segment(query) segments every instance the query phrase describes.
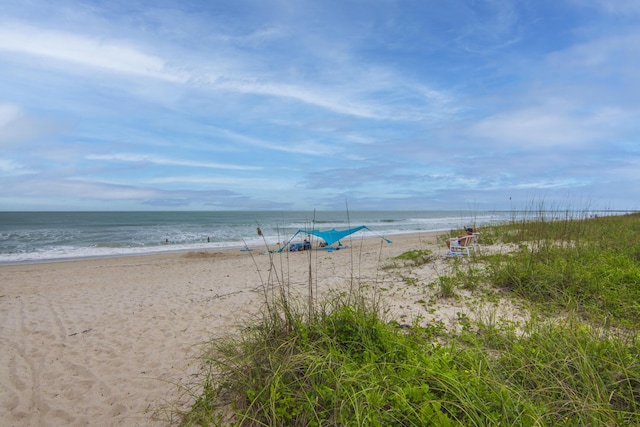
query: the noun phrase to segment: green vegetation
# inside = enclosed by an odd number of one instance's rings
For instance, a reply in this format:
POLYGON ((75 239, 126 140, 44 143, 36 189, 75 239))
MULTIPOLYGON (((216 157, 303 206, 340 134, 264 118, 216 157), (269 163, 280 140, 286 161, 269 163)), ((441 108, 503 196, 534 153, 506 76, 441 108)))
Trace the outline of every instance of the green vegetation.
POLYGON ((403 260, 412 261, 415 265, 420 265, 425 263, 432 259, 432 251, 427 249, 423 249, 417 250, 408 251, 394 258, 399 260, 403 260))
MULTIPOLYGON (((640 426, 640 342, 637 337, 640 323, 640 215, 575 219, 570 216, 548 220, 544 217, 482 229, 483 243, 509 244, 512 249, 502 254, 476 255, 464 260, 455 259, 455 274, 438 278, 441 296, 453 295, 457 286, 470 290, 489 285, 508 292, 515 298, 528 301, 533 313, 530 320, 521 326, 507 321, 473 319, 461 314, 456 329, 437 322, 402 327, 383 318, 379 295, 364 295, 363 288, 325 298, 311 310, 275 291, 261 320, 234 337, 212 341, 205 356, 197 398, 190 411, 182 415, 182 425, 297 426, 413 426, 436 425, 492 426, 497 425, 528 426, 640 426)), ((423 259, 419 250, 401 255, 398 260, 423 259)))
POLYGON ((432 251, 428 249, 417 249, 415 250, 407 251, 395 257, 389 261, 383 266, 386 268, 391 268, 408 267, 412 266, 417 267, 427 263, 433 260, 434 256, 432 251))
POLYGON ((640 323, 640 214, 613 217, 591 218, 580 220, 571 219, 552 221, 537 221, 494 228, 494 233, 499 234, 502 241, 509 241, 518 245, 520 249, 508 255, 487 257, 486 281, 492 285, 510 290, 516 294, 551 310, 577 310, 591 322, 636 328, 640 323))

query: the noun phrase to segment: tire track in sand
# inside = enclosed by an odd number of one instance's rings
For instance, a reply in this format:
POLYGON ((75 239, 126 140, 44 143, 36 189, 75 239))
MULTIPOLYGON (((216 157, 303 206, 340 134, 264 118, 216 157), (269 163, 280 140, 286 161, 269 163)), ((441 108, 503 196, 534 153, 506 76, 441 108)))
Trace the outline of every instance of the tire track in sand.
POLYGON ((69 381, 73 381, 75 385, 88 382, 93 383, 98 380, 80 366, 67 379, 60 372, 70 372, 58 370, 58 365, 68 363, 69 350, 73 348, 69 343, 64 311, 62 307, 54 305, 51 300, 38 294, 32 294, 27 296, 16 296, 10 301, 2 301, 3 325, 0 340, 2 347, 3 366, 7 367, 9 375, 1 376, 9 379, 8 383, 1 384, 3 395, 0 399, 0 407, 11 414, 14 421, 19 419, 19 425, 38 426, 79 425, 86 424, 87 420, 81 420, 65 409, 71 407, 65 396, 69 381))

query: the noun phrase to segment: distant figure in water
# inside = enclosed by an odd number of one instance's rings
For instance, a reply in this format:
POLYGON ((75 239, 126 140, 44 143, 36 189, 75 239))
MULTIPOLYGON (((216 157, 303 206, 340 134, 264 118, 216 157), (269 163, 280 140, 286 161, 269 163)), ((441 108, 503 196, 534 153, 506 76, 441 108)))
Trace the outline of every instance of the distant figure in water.
POLYGON ((210 238, 209 235, 207 238, 207 242, 210 242, 210 238))
POLYGON ((261 231, 260 227, 256 227, 258 228, 256 230, 258 235, 261 236, 262 236, 262 229, 261 231))
POLYGON ((169 242, 168 237, 165 241, 165 244, 168 244, 169 242))

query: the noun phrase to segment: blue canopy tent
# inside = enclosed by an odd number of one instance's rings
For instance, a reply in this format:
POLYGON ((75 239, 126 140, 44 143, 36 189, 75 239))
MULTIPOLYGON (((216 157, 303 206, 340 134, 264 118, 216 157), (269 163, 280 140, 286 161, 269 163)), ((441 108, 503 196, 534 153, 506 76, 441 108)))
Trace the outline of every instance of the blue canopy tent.
MULTIPOLYGON (((281 252, 287 248, 292 240, 299 234, 304 234, 317 236, 325 241, 327 246, 330 246, 337 241, 340 246, 341 244, 340 240, 354 233, 364 229, 371 231, 367 226, 361 226, 353 228, 342 230, 330 229, 332 230, 322 231, 314 229, 300 229, 278 250, 275 252, 281 252)), ((392 243, 392 241, 381 236, 380 237, 388 243, 392 243)))

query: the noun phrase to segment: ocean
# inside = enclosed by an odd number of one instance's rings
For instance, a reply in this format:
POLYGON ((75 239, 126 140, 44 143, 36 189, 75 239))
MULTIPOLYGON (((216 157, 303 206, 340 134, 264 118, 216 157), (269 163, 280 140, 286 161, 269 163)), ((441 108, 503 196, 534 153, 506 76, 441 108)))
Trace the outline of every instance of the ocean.
POLYGON ((287 241, 299 229, 341 229, 365 225, 372 231, 363 231, 354 236, 370 237, 379 236, 389 237, 398 234, 433 231, 442 231, 505 221, 511 218, 512 212, 416 211, 367 211, 355 212, 337 211, 299 212, 245 211, 173 212, 0 212, 0 265, 43 262, 102 257, 111 257, 212 249, 253 247, 258 248, 287 241), (256 232, 259 226, 262 236, 256 232))

